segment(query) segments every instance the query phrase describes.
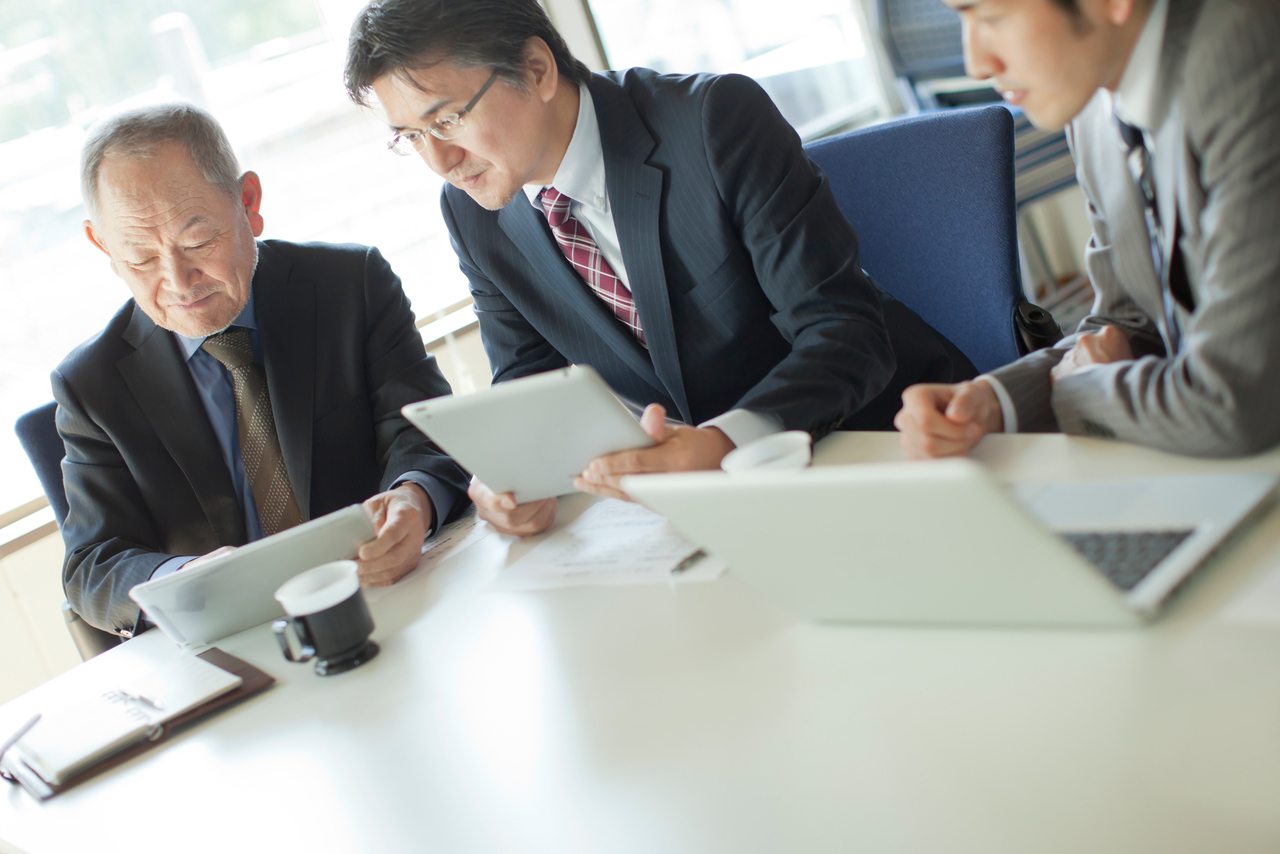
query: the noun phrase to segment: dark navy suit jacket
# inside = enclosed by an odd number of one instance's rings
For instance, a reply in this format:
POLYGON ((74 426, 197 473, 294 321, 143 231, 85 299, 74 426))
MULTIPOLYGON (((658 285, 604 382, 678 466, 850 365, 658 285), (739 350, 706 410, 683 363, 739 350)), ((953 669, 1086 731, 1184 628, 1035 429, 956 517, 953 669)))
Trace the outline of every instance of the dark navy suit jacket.
POLYGON ((543 216, 521 192, 501 211, 486 211, 455 187, 446 186, 440 202, 462 269, 468 277, 495 383, 579 362, 594 366, 617 393, 639 404, 661 402, 671 414, 693 425, 738 407, 779 416, 787 429, 805 429, 818 437, 839 426, 888 430, 903 387, 918 381, 950 381, 974 375, 972 366, 959 351, 913 313, 879 290, 858 267, 858 239, 836 205, 825 176, 805 154, 797 135, 756 82, 737 75, 664 76, 642 68, 593 75, 588 84, 600 128, 610 203, 626 268, 648 345, 647 352, 588 289, 561 253, 543 216))
MULTIPOLYGON (((426 354, 400 281, 376 249, 363 246, 261 241, 253 288, 266 377, 284 458, 303 519, 315 518, 382 492, 407 473, 429 493, 442 523, 466 509, 467 474, 399 414, 401 405, 451 392, 432 357, 426 354)), ((87 622, 110 631, 133 631, 140 612, 126 594, 173 555, 202 555, 216 548, 246 543, 245 519, 216 438, 178 343, 130 300, 101 333, 72 352, 52 374, 58 428, 67 449, 62 471, 70 510, 62 531, 67 550, 63 582, 70 604, 87 622)))

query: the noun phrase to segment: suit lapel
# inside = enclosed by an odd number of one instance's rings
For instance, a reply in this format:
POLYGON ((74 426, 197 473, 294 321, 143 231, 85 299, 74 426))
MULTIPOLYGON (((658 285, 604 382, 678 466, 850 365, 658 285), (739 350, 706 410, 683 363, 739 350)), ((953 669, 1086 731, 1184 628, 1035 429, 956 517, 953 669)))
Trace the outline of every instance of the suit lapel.
POLYGON ((584 318, 593 331, 641 377, 656 389, 663 392, 664 387, 644 349, 582 280, 562 253, 542 215, 519 193, 514 200, 499 212, 499 225, 531 265, 532 282, 544 295, 564 305, 566 313, 584 318))
POLYGON ((316 320, 315 289, 312 283, 291 280, 289 265, 267 244, 260 244, 259 264, 253 280, 256 319, 263 352, 264 368, 283 457, 303 520, 310 520, 310 499, 316 351, 316 320))
POLYGON ((686 422, 691 420, 676 341, 659 231, 663 188, 663 172, 645 162, 656 144, 621 87, 605 78, 593 74, 589 85, 600 131, 611 209, 632 293, 638 309, 653 367, 686 422))
POLYGON ((243 514, 229 473, 217 449, 218 441, 178 345, 171 334, 156 325, 135 305, 133 318, 123 338, 137 350, 117 362, 117 367, 145 417, 159 437, 166 450, 182 470, 204 511, 217 541, 224 545, 238 545, 246 540, 243 514))

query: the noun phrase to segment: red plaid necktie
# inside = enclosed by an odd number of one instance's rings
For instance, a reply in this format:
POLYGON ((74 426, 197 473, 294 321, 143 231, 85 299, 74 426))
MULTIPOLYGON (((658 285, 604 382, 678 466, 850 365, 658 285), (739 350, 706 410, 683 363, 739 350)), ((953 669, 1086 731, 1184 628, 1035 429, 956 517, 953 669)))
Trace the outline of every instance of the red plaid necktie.
POLYGON ((632 332, 643 345, 645 340, 639 316, 631 292, 614 272, 583 225, 569 214, 571 198, 548 186, 540 195, 541 203, 553 233, 563 253, 591 289, 632 332))

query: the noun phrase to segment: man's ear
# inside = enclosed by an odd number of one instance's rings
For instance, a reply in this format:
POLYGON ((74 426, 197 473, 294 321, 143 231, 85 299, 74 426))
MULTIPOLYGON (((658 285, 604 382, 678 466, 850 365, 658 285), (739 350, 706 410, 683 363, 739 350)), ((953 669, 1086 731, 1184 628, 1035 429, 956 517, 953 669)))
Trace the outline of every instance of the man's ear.
POLYGON ((559 70, 552 51, 543 39, 533 35, 525 44, 525 65, 532 78, 533 94, 545 103, 550 101, 557 91, 559 70))
POLYGON ((107 248, 101 238, 97 233, 91 220, 84 220, 83 226, 86 236, 92 244, 109 257, 111 270, 118 276, 122 275, 115 258, 107 248))
POLYGON ((264 221, 259 211, 262 198, 262 189, 259 177, 252 171, 248 171, 240 178, 240 199, 245 209, 251 228, 252 233, 256 238, 262 235, 264 228, 264 221))
POLYGON ((86 219, 83 223, 84 232, 91 243, 104 253, 110 256, 110 253, 98 236, 91 220, 86 219))

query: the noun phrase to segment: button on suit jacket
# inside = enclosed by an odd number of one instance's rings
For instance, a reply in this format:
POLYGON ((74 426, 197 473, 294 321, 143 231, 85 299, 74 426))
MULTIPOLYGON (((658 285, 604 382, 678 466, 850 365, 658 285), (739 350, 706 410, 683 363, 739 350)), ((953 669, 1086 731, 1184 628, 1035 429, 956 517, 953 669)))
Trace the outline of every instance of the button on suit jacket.
MULTIPOLYGON (((89 623, 112 631, 133 630, 140 612, 126 594, 172 555, 197 555, 246 542, 244 516, 213 430, 177 341, 130 300, 101 333, 72 352, 52 374, 58 428, 66 446, 63 474, 70 509, 63 531, 65 544, 64 585, 70 604, 89 623)), ((386 490, 405 473, 422 471, 437 512, 456 514, 465 508, 466 473, 399 415, 401 405, 451 392, 432 357, 427 355, 399 280, 375 248, 352 245, 300 244, 261 240, 253 285, 263 360, 283 455, 303 519, 315 518, 386 490)))
POLYGON ((804 154, 798 137, 755 81, 736 75, 663 76, 644 68, 593 75, 588 84, 599 124, 610 203, 624 262, 648 345, 647 351, 588 289, 561 253, 542 214, 521 193, 501 211, 486 211, 455 187, 446 186, 440 202, 462 270, 468 277, 495 383, 580 362, 594 366, 618 394, 637 404, 662 403, 673 416, 693 425, 738 407, 779 416, 786 429, 805 429, 819 436, 840 425, 887 430, 904 386, 916 381, 948 381, 974 375, 969 360, 917 316, 878 290, 858 266, 858 240, 837 206, 822 172, 804 154))

